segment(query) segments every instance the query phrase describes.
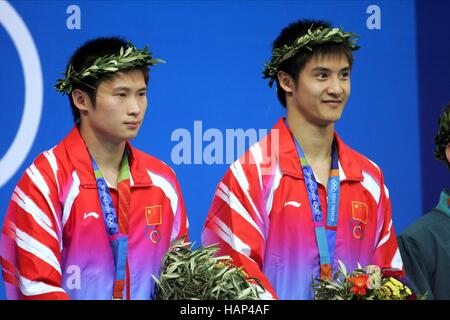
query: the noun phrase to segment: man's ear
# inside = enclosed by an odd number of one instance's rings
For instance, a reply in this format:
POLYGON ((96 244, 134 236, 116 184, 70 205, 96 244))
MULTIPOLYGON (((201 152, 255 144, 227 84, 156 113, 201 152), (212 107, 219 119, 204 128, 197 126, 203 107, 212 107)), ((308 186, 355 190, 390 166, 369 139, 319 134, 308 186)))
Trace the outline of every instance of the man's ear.
POLYGON ((278 71, 277 75, 278 81, 278 82, 281 87, 287 94, 291 93, 295 91, 295 84, 293 79, 290 75, 283 71, 278 71))
POLYGON ((445 153, 448 163, 450 163, 450 143, 448 143, 445 150, 445 153))
POLYGON ((75 106, 79 109, 80 113, 84 111, 85 112, 87 112, 90 108, 91 110, 92 103, 90 98, 88 94, 85 92, 79 89, 74 89, 71 93, 72 99, 74 103, 75 106))

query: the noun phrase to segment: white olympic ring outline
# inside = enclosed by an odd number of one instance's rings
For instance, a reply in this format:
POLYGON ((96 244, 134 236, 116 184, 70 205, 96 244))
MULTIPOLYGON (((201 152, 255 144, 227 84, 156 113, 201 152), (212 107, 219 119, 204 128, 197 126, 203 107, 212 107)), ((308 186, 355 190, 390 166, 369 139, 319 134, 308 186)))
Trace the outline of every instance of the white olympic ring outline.
POLYGON ((25 86, 25 95, 23 112, 19 128, 13 141, 6 153, 0 160, 0 188, 4 186, 14 175, 25 160, 35 140, 40 123, 43 105, 43 78, 39 55, 32 37, 26 25, 20 16, 8 1, 0 1, 0 23, 5 29, 10 36, 18 52, 23 71, 25 86))

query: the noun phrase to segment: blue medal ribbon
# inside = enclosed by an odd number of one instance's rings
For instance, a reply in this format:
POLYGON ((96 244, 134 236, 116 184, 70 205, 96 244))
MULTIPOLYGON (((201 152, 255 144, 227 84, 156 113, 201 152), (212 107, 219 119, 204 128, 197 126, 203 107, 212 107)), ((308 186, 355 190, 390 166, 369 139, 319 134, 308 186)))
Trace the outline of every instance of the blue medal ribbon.
MULTIPOLYGON (((114 260, 115 268, 114 298, 122 299, 122 290, 117 290, 117 288, 123 287, 126 270, 126 263, 128 251, 128 235, 119 233, 119 227, 118 218, 107 183, 94 159, 91 157, 93 167, 96 180, 99 198, 103 215, 105 225, 109 238, 114 260)), ((130 175, 129 171, 128 156, 125 151, 121 164, 119 176, 129 180, 130 175)), ((119 199, 121 195, 119 187, 119 199)))
POLYGON ((336 143, 333 141, 332 150, 332 162, 328 184, 328 190, 327 195, 328 201, 326 226, 324 222, 318 189, 318 184, 315 178, 313 171, 306 158, 298 142, 294 137, 295 144, 298 152, 310 204, 313 219, 315 226, 315 230, 320 260, 321 270, 321 278, 327 277, 331 277, 332 265, 334 260, 339 203, 340 185, 337 148, 336 143))
MULTIPOLYGON (((316 180, 313 171, 306 158, 296 138, 292 135, 294 141, 296 146, 299 157, 309 201, 313 220, 315 225, 315 231, 320 261, 321 278, 332 278, 332 265, 334 261, 338 215, 340 191, 340 182, 337 146, 336 141, 333 141, 332 148, 332 162, 327 187, 327 199, 328 203, 327 210, 327 220, 325 225, 323 217, 323 212, 321 207, 317 181, 316 180)), ((287 120, 285 120, 286 125, 288 126, 287 120)))

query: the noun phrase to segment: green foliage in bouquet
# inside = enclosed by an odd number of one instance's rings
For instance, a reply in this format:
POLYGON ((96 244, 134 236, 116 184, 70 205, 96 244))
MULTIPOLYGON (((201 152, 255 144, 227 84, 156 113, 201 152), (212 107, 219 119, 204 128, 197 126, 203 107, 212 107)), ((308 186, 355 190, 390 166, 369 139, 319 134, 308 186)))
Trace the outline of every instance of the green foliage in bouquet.
POLYGON ((381 270, 377 265, 371 265, 364 267, 358 264, 358 268, 349 274, 343 262, 339 260, 339 267, 332 280, 330 279, 313 279, 312 285, 316 300, 410 300, 425 299, 427 296, 418 296, 410 290, 406 283, 406 279, 402 278, 401 272, 394 270, 381 270))
POLYGON ((182 239, 174 243, 163 259, 161 265, 161 270, 159 279, 152 275, 155 282, 155 289, 153 298, 159 300, 255 300, 259 299, 259 292, 265 291, 258 279, 249 278, 242 268, 239 268, 233 265, 229 256, 215 256, 215 254, 220 248, 214 245, 192 249, 193 244, 182 239))

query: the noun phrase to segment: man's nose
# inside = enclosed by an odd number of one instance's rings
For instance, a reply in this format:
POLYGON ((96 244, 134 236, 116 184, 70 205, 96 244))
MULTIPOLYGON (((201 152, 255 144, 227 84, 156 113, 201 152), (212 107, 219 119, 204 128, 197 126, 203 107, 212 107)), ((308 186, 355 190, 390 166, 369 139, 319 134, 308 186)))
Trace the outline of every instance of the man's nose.
POLYGON ((336 77, 332 77, 334 78, 331 78, 329 85, 327 89, 327 93, 331 95, 336 97, 340 97, 343 93, 343 87, 341 81, 336 77))
POLYGON ((135 97, 130 97, 129 101, 128 102, 128 106, 127 113, 130 115, 134 115, 136 116, 140 114, 141 112, 141 107, 138 101, 135 97))

